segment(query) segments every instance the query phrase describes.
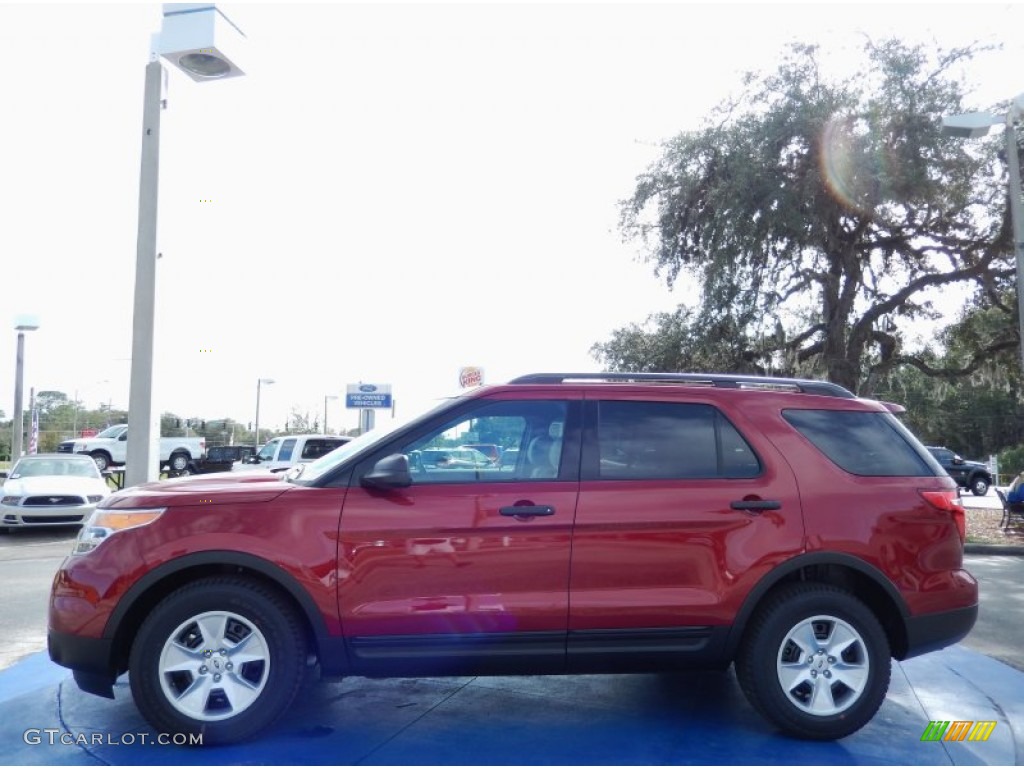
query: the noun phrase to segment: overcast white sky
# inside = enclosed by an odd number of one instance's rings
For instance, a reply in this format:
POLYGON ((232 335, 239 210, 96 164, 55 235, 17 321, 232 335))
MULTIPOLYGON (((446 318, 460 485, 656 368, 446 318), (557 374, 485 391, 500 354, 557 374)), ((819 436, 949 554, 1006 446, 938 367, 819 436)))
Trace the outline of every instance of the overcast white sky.
MULTIPOLYGON (((356 381, 392 384, 399 416, 456 390, 460 366, 483 366, 488 383, 546 370, 599 370, 588 349, 612 330, 689 299, 685 282, 671 294, 638 259, 640 245, 620 242, 617 207, 667 137, 698 126, 712 106, 737 90, 742 70, 771 70, 784 45, 795 40, 824 43, 836 68, 852 67, 865 35, 954 44, 982 41, 1005 44, 969 73, 981 109, 1024 90, 1024 6, 1017 3, 909 4, 639 3, 338 3, 311 4, 221 4, 249 39, 252 56, 247 77, 197 85, 173 70, 162 124, 156 363, 158 409, 185 415, 253 421, 257 378, 272 377, 278 383, 263 390, 261 425, 280 428, 293 407, 320 415, 325 397, 356 381)), ((0 0, 0 305, 0 407, 9 419, 14 406, 15 314, 35 313, 42 327, 27 337, 25 390, 77 392, 86 405, 128 406, 144 66, 162 14, 159 3, 9 4, 0 0)), ((352 427, 358 421, 341 400, 331 403, 330 425, 352 427)))

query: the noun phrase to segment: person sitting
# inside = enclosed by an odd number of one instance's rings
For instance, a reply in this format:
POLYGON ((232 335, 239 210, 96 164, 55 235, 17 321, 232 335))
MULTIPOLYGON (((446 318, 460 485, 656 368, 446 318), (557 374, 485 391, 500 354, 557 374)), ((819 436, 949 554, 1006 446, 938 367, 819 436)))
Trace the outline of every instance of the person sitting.
POLYGON ((1008 503, 1015 504, 1024 503, 1024 470, 1015 477, 1007 492, 1006 497, 1008 503))

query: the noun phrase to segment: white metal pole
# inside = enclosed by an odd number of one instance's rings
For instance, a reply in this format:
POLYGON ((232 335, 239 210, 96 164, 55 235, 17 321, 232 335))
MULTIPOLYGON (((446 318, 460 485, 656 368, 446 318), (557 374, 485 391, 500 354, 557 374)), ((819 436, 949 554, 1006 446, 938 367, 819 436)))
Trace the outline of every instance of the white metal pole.
POLYGON ((125 487, 156 480, 158 475, 159 453, 153 450, 160 434, 153 394, 154 337, 156 286, 156 250, 159 161, 159 137, 163 70, 155 56, 145 70, 144 111, 140 179, 138 231, 134 303, 132 357, 130 382, 127 451, 125 478, 125 487))
POLYGON ((1012 107, 1007 115, 1005 129, 1004 129, 1008 167, 1009 201, 1016 261, 1016 272, 1019 330, 1021 345, 1021 361, 1024 368, 1024 206, 1022 206, 1020 169, 1015 119, 1018 111, 1012 107))
POLYGON ((259 422, 260 400, 260 395, 262 379, 258 379, 256 404, 255 427, 255 449, 258 454, 259 448, 259 422))
POLYGON ((11 461, 16 462, 21 456, 23 445, 24 425, 23 402, 24 346, 24 332, 19 330, 17 338, 16 367, 15 396, 14 411, 12 423, 12 438, 11 461))

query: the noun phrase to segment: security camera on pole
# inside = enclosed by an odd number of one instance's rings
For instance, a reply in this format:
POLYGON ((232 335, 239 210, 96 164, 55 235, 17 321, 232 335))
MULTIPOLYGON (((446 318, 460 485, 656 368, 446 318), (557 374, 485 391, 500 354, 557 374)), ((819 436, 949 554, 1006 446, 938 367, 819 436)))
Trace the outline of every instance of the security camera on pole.
POLYGON ((126 467, 125 484, 131 486, 157 479, 159 464, 159 412, 153 393, 156 287, 157 229, 161 111, 166 107, 167 74, 160 62, 161 57, 197 83, 242 76, 244 72, 239 65, 239 56, 245 57, 246 37, 213 3, 165 3, 163 7, 161 31, 151 36, 150 55, 145 71, 141 167, 135 280, 126 467))
POLYGON ((1003 124, 1008 171, 1008 196, 1013 235, 1013 244, 1016 261, 1018 315, 1022 365, 1024 365, 1024 207, 1021 196, 1021 180, 1016 127, 1024 115, 1024 92, 1014 98, 1005 114, 978 112, 942 117, 942 131, 944 135, 960 138, 978 138, 986 135, 992 126, 1003 124))

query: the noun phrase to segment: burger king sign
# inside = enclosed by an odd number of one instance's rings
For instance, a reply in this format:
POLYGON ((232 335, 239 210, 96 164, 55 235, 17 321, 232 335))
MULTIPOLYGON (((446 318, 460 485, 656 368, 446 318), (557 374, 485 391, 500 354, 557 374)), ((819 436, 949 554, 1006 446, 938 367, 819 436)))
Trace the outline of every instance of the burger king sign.
POLYGON ((465 388, 482 386, 484 379, 483 369, 478 367, 462 367, 459 372, 459 383, 461 387, 465 388))

